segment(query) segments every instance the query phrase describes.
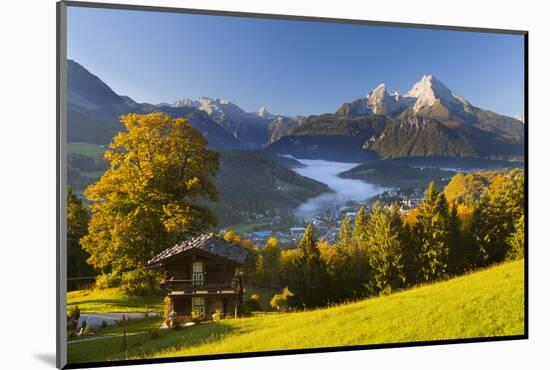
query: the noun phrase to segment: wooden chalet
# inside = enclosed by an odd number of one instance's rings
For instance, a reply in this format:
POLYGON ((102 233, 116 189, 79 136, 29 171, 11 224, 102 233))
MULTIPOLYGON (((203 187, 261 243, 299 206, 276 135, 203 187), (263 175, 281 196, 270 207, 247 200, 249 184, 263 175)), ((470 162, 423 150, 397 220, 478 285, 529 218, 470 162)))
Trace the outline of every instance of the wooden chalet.
POLYGON ((248 254, 248 250, 211 233, 202 235, 167 249, 160 253, 148 262, 147 268, 160 270, 165 274, 160 286, 166 290, 169 298, 170 314, 166 324, 170 326, 187 322, 191 319, 192 312, 196 312, 205 319, 210 319, 218 309, 225 317, 236 317, 239 303, 243 301, 243 287, 241 275, 241 268, 248 254))

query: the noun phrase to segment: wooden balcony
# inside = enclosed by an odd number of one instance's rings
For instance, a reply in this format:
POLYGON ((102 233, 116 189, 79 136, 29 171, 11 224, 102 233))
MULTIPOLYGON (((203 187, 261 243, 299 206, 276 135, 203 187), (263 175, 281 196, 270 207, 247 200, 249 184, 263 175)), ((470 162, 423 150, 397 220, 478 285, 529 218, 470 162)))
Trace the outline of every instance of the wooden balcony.
POLYGON ((161 288, 162 288, 168 291, 169 295, 207 295, 226 294, 230 295, 235 294, 240 294, 241 290, 239 279, 235 279, 224 281, 200 281, 192 280, 170 279, 161 281, 161 288))

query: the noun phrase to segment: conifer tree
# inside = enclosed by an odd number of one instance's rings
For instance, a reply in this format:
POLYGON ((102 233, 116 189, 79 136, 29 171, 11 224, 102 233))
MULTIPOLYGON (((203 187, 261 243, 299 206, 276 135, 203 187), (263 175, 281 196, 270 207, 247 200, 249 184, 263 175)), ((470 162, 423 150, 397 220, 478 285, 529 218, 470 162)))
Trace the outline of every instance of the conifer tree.
POLYGON ((509 247, 508 239, 516 229, 515 225, 523 214, 524 204, 524 175, 523 171, 515 170, 505 175, 500 175, 495 178, 491 184, 487 192, 488 202, 484 210, 484 223, 486 236, 488 240, 487 247, 487 264, 503 261, 508 253, 509 247))
POLYGON ((517 230, 516 225, 523 214, 524 204, 524 172, 519 170, 514 170, 509 173, 499 175, 494 178, 486 193, 476 205, 472 219, 471 228, 472 239, 479 251, 478 265, 488 265, 502 261, 506 258, 511 247, 510 241, 511 235, 517 230))
POLYGON ((372 210, 366 228, 366 242, 369 253, 369 262, 372 269, 375 287, 379 292, 390 293, 394 290, 403 286, 405 282, 404 257, 405 236, 402 222, 396 206, 392 206, 391 209, 386 209, 377 204, 372 210))
POLYGON ((323 279, 322 272, 323 267, 322 265, 319 251, 316 245, 317 241, 312 225, 308 224, 302 238, 297 245, 298 253, 297 263, 298 280, 293 282, 289 289, 295 293, 295 297, 303 306, 309 308, 319 306, 322 302, 322 287, 320 286, 323 279))
POLYGON ((521 215, 515 225, 515 230, 513 234, 508 238, 509 249, 506 256, 506 260, 514 260, 519 259, 524 257, 525 239, 524 219, 524 215, 521 215))
POLYGON ((489 256, 487 251, 489 247, 490 237, 488 233, 487 220, 485 219, 488 202, 487 196, 483 195, 478 202, 475 203, 471 221, 467 232, 468 238, 467 243, 468 251, 466 255, 467 263, 466 267, 472 269, 486 264, 488 260, 489 256))
POLYGON ((73 192, 71 186, 67 190, 67 276, 71 278, 89 276, 93 276, 94 272, 91 266, 86 263, 87 258, 89 258, 89 254, 83 249, 80 243, 81 238, 88 233, 88 224, 90 219, 90 215, 88 210, 81 199, 73 192))
POLYGON ((355 219, 352 237, 356 240, 360 242, 364 242, 366 238, 366 232, 367 216, 366 211, 364 207, 361 207, 357 213, 355 219))
POLYGON ((466 266, 467 251, 462 240, 460 219, 459 218, 457 208, 454 203, 449 214, 449 222, 448 226, 449 230, 449 272, 453 274, 459 274, 463 272, 466 266))
POLYGON ((418 257, 420 276, 423 281, 427 281, 444 278, 447 274, 448 270, 449 238, 449 218, 448 205, 446 200, 444 194, 437 191, 433 182, 431 182, 420 206, 417 218, 417 222, 414 227, 415 240, 418 250, 418 257))
POLYGON ((344 250, 349 247, 350 244, 352 240, 352 231, 349 218, 346 215, 343 220, 340 228, 338 237, 337 244, 336 244, 339 250, 344 250))
POLYGON ((366 245, 366 227, 368 218, 365 208, 362 206, 356 215, 351 240, 343 253, 340 270, 340 277, 342 281, 340 292, 342 297, 355 299, 367 296, 372 292, 371 279, 372 281, 371 270, 368 258, 368 251, 366 245))

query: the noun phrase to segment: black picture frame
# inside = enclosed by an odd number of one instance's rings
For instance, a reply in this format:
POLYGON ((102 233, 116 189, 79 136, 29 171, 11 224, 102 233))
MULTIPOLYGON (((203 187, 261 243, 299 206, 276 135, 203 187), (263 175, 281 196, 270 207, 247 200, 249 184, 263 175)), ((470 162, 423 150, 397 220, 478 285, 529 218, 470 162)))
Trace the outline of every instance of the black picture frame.
POLYGON ((57 326, 56 339, 56 364, 59 369, 68 369, 181 362, 258 357, 331 352, 341 352, 362 350, 427 346, 520 340, 529 339, 529 249, 528 245, 529 237, 528 187, 529 179, 529 61, 529 32, 525 30, 503 29, 395 22, 274 14, 225 11, 169 7, 72 1, 59 1, 56 5, 57 24, 56 103, 57 137, 56 176, 57 180, 56 193, 57 204, 56 221, 57 235, 56 266, 56 294, 56 322, 57 326), (524 335, 518 335, 441 340, 359 345, 340 347, 306 348, 300 349, 204 355, 155 359, 144 359, 78 363, 67 363, 66 315, 67 274, 66 237, 66 212, 67 184, 66 175, 67 135, 67 60, 66 50, 67 28, 67 7, 92 8, 190 14, 265 19, 292 20, 299 21, 385 26, 404 28, 424 29, 519 35, 524 38, 524 112, 525 134, 524 157, 525 183, 525 221, 524 320, 524 335))

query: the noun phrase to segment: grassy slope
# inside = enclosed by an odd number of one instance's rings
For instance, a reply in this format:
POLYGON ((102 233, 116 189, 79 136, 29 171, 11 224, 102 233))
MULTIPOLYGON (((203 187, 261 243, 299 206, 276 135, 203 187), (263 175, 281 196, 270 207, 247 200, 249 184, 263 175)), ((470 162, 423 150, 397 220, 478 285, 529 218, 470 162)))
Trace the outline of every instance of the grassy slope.
POLYGON ((129 320, 126 326, 124 327, 116 325, 107 327, 99 330, 96 336, 118 336, 123 334, 124 328, 128 334, 143 332, 154 328, 158 329, 160 326, 163 320, 161 317, 152 317, 147 319, 141 319, 129 320))
POLYGON ((148 309, 150 311, 162 312, 163 308, 162 304, 163 296, 154 295, 141 297, 137 296, 131 296, 126 294, 117 288, 111 288, 102 290, 84 290, 72 291, 67 293, 67 307, 77 305, 82 313, 128 312, 144 312, 148 309))
MULTIPOLYGON (((205 324, 177 331, 171 330, 161 331, 158 339, 150 340, 146 333, 128 337, 128 358, 199 355, 221 353, 244 352, 367 344, 466 338, 524 334, 524 318, 523 259, 448 281, 413 289, 388 296, 375 298, 341 306, 307 312, 288 314, 277 314, 205 324)), ((125 358, 120 352, 121 338, 111 338, 68 345, 69 362, 83 362, 125 358)))

